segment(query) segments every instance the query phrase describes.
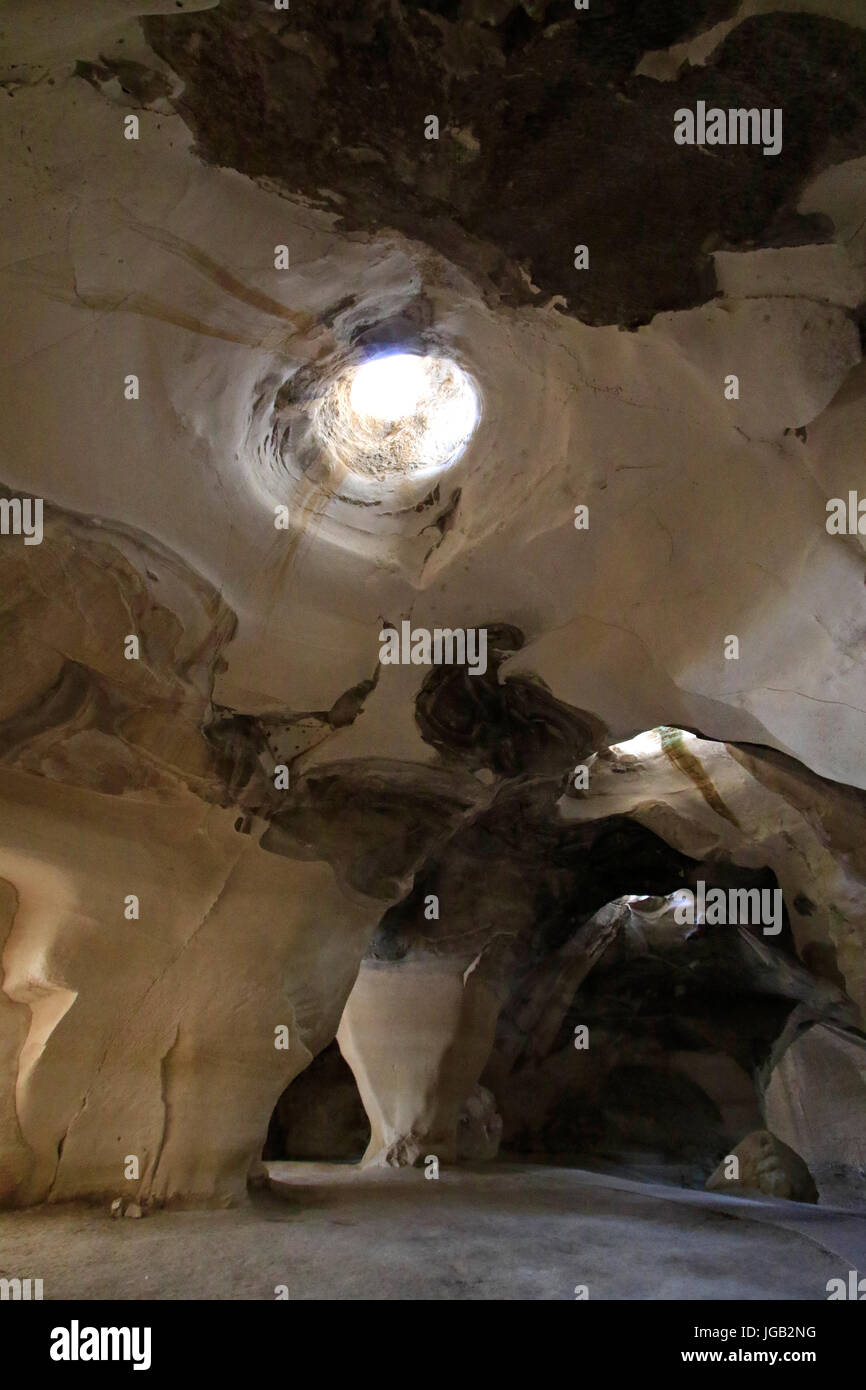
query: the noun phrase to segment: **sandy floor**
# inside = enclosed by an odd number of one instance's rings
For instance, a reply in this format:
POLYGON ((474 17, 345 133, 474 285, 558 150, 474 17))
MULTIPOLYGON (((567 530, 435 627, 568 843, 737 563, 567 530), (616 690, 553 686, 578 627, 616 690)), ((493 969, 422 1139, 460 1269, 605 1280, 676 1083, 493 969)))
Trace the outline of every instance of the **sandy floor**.
POLYGON ((231 1211, 158 1213, 141 1220, 112 1221, 104 1212, 73 1206, 0 1213, 0 1275, 43 1278, 45 1298, 274 1299, 276 1285, 287 1285, 291 1299, 573 1299, 576 1285, 587 1284, 590 1299, 717 1299, 721 1298, 826 1300, 826 1280, 866 1266, 866 1217, 788 1203, 749 1202, 656 1186, 573 1169, 504 1164, 475 1169, 443 1170, 439 1181, 426 1180, 422 1169, 365 1173, 346 1165, 270 1164, 273 1190, 254 1193, 248 1206, 231 1211))

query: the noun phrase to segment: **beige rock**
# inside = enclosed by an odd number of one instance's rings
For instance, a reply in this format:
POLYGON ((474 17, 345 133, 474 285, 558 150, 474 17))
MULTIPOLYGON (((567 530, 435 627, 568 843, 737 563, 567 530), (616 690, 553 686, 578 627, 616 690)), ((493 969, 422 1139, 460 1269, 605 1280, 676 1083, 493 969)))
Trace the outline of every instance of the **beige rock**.
MULTIPOLYGON (((381 623, 410 615, 417 626, 511 624, 528 639, 504 665, 502 681, 523 674, 621 740, 666 721, 708 735, 691 759, 599 757, 586 800, 564 803, 561 821, 628 815, 683 852, 773 869, 786 895, 799 959, 821 976, 829 1009, 843 986, 865 1019, 863 537, 827 534, 824 503, 861 479, 866 370, 852 308, 862 301, 864 161, 825 168, 801 195, 800 210, 828 218, 817 245, 716 253, 720 295, 627 332, 560 313, 569 287, 534 306, 508 289, 528 273, 492 244, 479 246, 477 277, 409 236, 342 226, 340 192, 304 197, 204 158, 170 97, 183 83, 150 46, 140 16, 176 13, 177 0, 104 0, 59 8, 48 0, 9 0, 3 20, 6 121, 0 151, 9 199, 0 282, 6 316, 0 389, 1 494, 44 499, 47 528, 38 548, 3 535, 0 558, 0 1203, 112 1197, 130 1155, 141 1163, 132 1205, 242 1198, 278 1095, 339 1030, 373 1126, 367 1162, 412 1163, 429 1151, 448 1161, 464 1146, 493 1151, 496 1113, 475 1089, 490 1052, 501 998, 446 947, 426 962, 359 963, 388 905, 405 899, 435 842, 454 920, 517 941, 535 904, 517 861, 502 862, 497 903, 476 860, 445 853, 455 825, 514 774, 425 740, 416 707, 426 670, 379 668, 381 623), (371 326, 404 324, 466 362, 483 402, 473 445, 441 476, 358 480, 321 444, 320 393, 354 363, 371 326), (110 54, 112 63, 141 64, 154 101, 81 74, 110 54), (284 763, 302 791, 281 803, 272 775, 284 763), (125 141, 121 121, 134 103, 143 138, 125 141), (727 372, 740 373, 740 399, 724 400, 727 372), (738 662, 722 656, 729 631, 742 641, 738 662), (590 530, 574 530, 575 506, 590 507, 590 530), (274 247, 291 245, 290 268, 276 269, 274 247), (724 739, 777 752, 732 754, 724 739), (139 376, 139 399, 124 398, 126 373, 139 376), (140 660, 125 659, 126 634, 139 637, 140 660)), ((852 1078, 828 1088, 817 1035, 782 1056, 767 1101, 802 1152, 796 1107, 807 1097, 822 1143, 858 1091, 852 1078)), ((567 948, 525 1015, 529 1049, 544 1059, 594 953, 567 948)), ((425 20, 467 72, 502 55, 498 31, 516 5, 475 0, 473 32, 425 20)), ((726 1125, 749 1112, 743 1079, 713 1052, 676 1067, 724 1101, 726 1125)), ((323 82, 332 57, 267 6, 252 6, 283 53, 323 82)), ((473 741, 517 739, 464 690, 453 723, 473 741)), ((682 56, 710 57, 721 30, 649 59, 644 71, 670 76, 682 56)), ((785 0, 782 6, 860 24, 861 0, 785 0)), ((484 165, 488 140, 461 116, 470 172, 484 165)), ((427 204, 435 204, 447 173, 429 150, 427 204)), ((838 1162, 860 1165, 859 1129, 839 1140, 838 1162)), ((744 0, 738 17, 780 8, 770 0, 744 0)), ((367 142, 359 135, 353 177, 365 180, 367 142)), ((181 26, 216 0, 186 0, 181 26)), ((520 713, 520 736, 531 745, 539 721, 520 713)))
POLYGON ((459 1117, 489 1055, 499 1004, 497 996, 486 986, 433 962, 398 966, 369 962, 363 965, 346 1006, 338 1033, 339 1046, 353 1071, 371 1124, 371 1139, 363 1163, 390 1166, 412 1165, 432 1153, 442 1162, 453 1162, 457 1156, 459 1117))
POLYGON ((818 1199, 817 1190, 807 1166, 799 1155, 767 1130, 757 1130, 746 1136, 723 1161, 707 1181, 706 1186, 709 1191, 745 1194, 755 1193, 776 1198, 815 1203, 818 1199), (731 1169, 731 1158, 738 1161, 738 1177, 728 1178, 725 1173, 731 1169))
POLYGON ((766 1122, 778 1136, 802 1154, 814 1176, 823 1202, 860 1207, 866 1199, 866 1039, 826 1024, 814 1024, 788 1045, 772 1070, 763 1098, 766 1122))
POLYGON ((129 1195, 158 1204, 179 1200, 219 1201, 244 1195, 249 1164, 260 1155, 271 1111, 286 1083, 334 1033, 361 954, 381 909, 369 900, 349 903, 325 864, 296 862, 262 851, 251 837, 235 833, 233 812, 204 807, 196 798, 160 808, 118 800, 107 817, 104 798, 16 773, 4 773, 0 781, 6 842, 0 854, 0 869, 19 901, 3 957, 2 1025, 7 1044, 20 1035, 22 1012, 31 1019, 18 1063, 2 1075, 2 1104, 18 1121, 2 1130, 0 1171, 7 1173, 5 1199, 21 1203, 116 1193, 129 1154, 138 1158, 141 1177, 129 1195), (124 895, 134 891, 140 899, 140 919, 124 920, 124 895))
POLYGON ((741 866, 769 866, 777 876, 790 917, 793 937, 802 959, 808 962, 817 949, 826 979, 842 984, 866 1021, 866 953, 863 948, 862 927, 866 905, 866 806, 859 791, 827 782, 772 751, 742 750, 681 731, 658 729, 616 746, 593 764, 589 794, 581 798, 565 796, 560 803, 561 817, 573 823, 621 813, 632 815, 674 847, 695 858, 717 855, 741 866))

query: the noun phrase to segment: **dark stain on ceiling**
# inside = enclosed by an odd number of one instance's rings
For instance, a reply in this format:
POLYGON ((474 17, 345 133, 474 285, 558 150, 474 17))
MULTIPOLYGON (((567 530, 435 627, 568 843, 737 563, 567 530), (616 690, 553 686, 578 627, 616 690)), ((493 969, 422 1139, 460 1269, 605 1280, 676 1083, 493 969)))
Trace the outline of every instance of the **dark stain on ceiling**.
POLYGON ((768 14, 743 21, 723 40, 704 68, 685 65, 671 83, 633 74, 643 54, 695 37, 733 14, 736 0, 594 0, 587 11, 576 11, 570 0, 427 0, 424 5, 387 0, 294 0, 289 11, 276 11, 270 0, 225 0, 213 10, 149 17, 142 22, 149 42, 185 83, 175 106, 194 133, 200 158, 270 182, 336 211, 345 230, 394 229, 428 244, 471 273, 491 299, 513 305, 549 303, 588 323, 638 327, 660 312, 698 306, 716 293, 711 251, 824 241, 833 235, 829 219, 796 213, 799 192, 820 169, 866 152, 866 34, 842 23, 805 14, 768 14), (783 150, 767 157, 758 146, 687 147, 674 143, 674 112, 702 100, 723 108, 782 108, 783 150), (574 269, 574 246, 589 246, 590 269, 574 269), (439 117, 440 139, 425 140, 426 116, 439 117))

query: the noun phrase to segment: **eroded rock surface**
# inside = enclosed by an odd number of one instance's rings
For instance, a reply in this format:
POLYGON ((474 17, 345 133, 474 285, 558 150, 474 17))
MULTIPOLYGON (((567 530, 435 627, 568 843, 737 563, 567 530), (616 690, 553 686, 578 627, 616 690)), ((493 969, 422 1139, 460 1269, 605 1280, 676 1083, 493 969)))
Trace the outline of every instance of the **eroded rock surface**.
POLYGON ((864 1066, 866 1039, 823 1022, 804 1029, 800 1018, 798 1028, 791 1028, 781 1041, 767 1069, 764 1107, 768 1122, 789 1145, 796 1145, 811 1167, 823 1200, 840 1205, 862 1207, 866 1186, 866 1106, 864 1066))
POLYGON ((807 1166, 799 1155, 767 1130, 758 1130, 749 1134, 736 1146, 730 1158, 736 1159, 737 1166, 734 1170, 729 1159, 712 1174, 706 1185, 709 1191, 734 1191, 748 1195, 757 1194, 803 1202, 817 1202, 817 1189, 807 1166), (738 1173, 735 1178, 729 1174, 734 1171, 738 1173))
POLYGON ((563 307, 588 322, 637 326, 663 310, 689 308, 713 295, 712 251, 824 240, 828 228, 797 213, 797 200, 808 172, 862 151, 866 114, 866 38, 846 25, 818 15, 769 14, 741 21, 700 69, 681 71, 675 83, 658 83, 633 72, 643 54, 687 40, 733 14, 733 0, 668 5, 596 5, 577 15, 571 0, 544 5, 356 4, 350 19, 340 3, 324 3, 279 14, 253 0, 231 0, 212 11, 147 20, 147 38, 186 84, 178 103, 206 160, 270 180, 332 208, 347 228, 393 227, 427 242, 496 288, 507 303, 534 303, 562 295, 563 307), (718 148, 710 161, 699 149, 683 153, 669 138, 674 111, 702 98, 711 106, 783 108, 790 158, 769 170, 740 147, 718 148), (598 257, 592 277, 574 277, 572 247, 576 239, 593 247, 598 257), (438 113, 440 140, 424 141, 425 120, 438 113))
MULTIPOLYGON (((500 1137, 507 1152, 671 1154, 696 1184, 748 1133, 766 1127, 805 1160, 824 1200, 861 1200, 866 884, 863 532, 829 532, 826 504, 863 486, 866 104, 863 22, 847 0, 639 5, 485 0, 297 5, 280 12, 264 0, 102 0, 64 16, 42 0, 14 1, 2 16, 3 172, 11 194, 2 275, 5 307, 0 565, 0 1201, 11 1205, 85 1197, 145 1212, 154 1204, 240 1200, 279 1101, 285 1155, 305 1099, 289 1085, 340 1039, 370 1123, 369 1163, 492 1159, 500 1137), (481 416, 464 452, 440 471, 354 469, 329 408, 361 362, 393 347, 455 361, 477 389, 481 416), (783 111, 782 149, 678 146, 674 112, 697 102, 783 111), (380 635, 402 625, 486 633, 486 668, 387 663, 380 635), (779 928, 675 922, 677 896, 702 882, 727 891, 781 893, 779 928), (22 503, 44 505, 36 544, 10 524, 22 503)), ((336 1134, 321 1137, 335 1158, 357 1152, 358 1107, 352 1090, 336 1134)), ((299 1152, 317 1142, 313 1079, 299 1152)))

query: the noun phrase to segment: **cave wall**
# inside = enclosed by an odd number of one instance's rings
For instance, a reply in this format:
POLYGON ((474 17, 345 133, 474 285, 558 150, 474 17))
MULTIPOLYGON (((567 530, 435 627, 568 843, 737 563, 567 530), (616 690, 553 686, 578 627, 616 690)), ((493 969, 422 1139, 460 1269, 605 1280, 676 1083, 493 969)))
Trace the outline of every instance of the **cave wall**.
POLYGON ((0 665, 0 923, 0 1201, 136 1195, 144 1202, 237 1200, 285 1085, 344 1028, 366 1088, 377 1154, 434 1142, 450 1155, 484 1065, 505 1079, 528 1037, 541 1063, 604 939, 585 930, 596 912, 625 892, 667 893, 708 861, 774 873, 785 894, 794 964, 864 1009, 863 535, 829 535, 825 502, 861 485, 865 238, 863 22, 850 4, 604 6, 586 27, 568 4, 319 5, 281 13, 255 0, 84 3, 67 15, 41 0, 13 0, 3 13, 0 157, 12 196, 1 275, 8 320, 0 379, 1 498, 45 501, 42 543, 0 535, 3 661, 0 665), (472 447, 441 477, 364 487, 314 439, 320 401, 367 352, 395 342, 452 355, 471 370, 484 406, 472 447), (755 149, 685 150, 672 141, 673 112, 699 98, 785 108, 785 145, 774 164, 755 149), (379 664, 379 631, 407 617, 418 626, 486 626, 492 639, 488 677, 379 664), (704 734, 698 769, 661 754, 648 770, 607 756, 609 744, 661 724, 704 734), (392 979, 381 1010, 408 1039, 402 1076, 362 1002, 372 979, 392 979), (413 1036, 414 972, 424 968, 447 997, 439 1025, 413 1036), (596 754, 588 799, 563 795, 569 771, 596 754), (427 110, 441 113, 441 140, 424 140, 427 110), (591 272, 574 268, 574 243, 589 244, 591 272), (439 921, 422 915, 429 893, 440 898, 439 921))

